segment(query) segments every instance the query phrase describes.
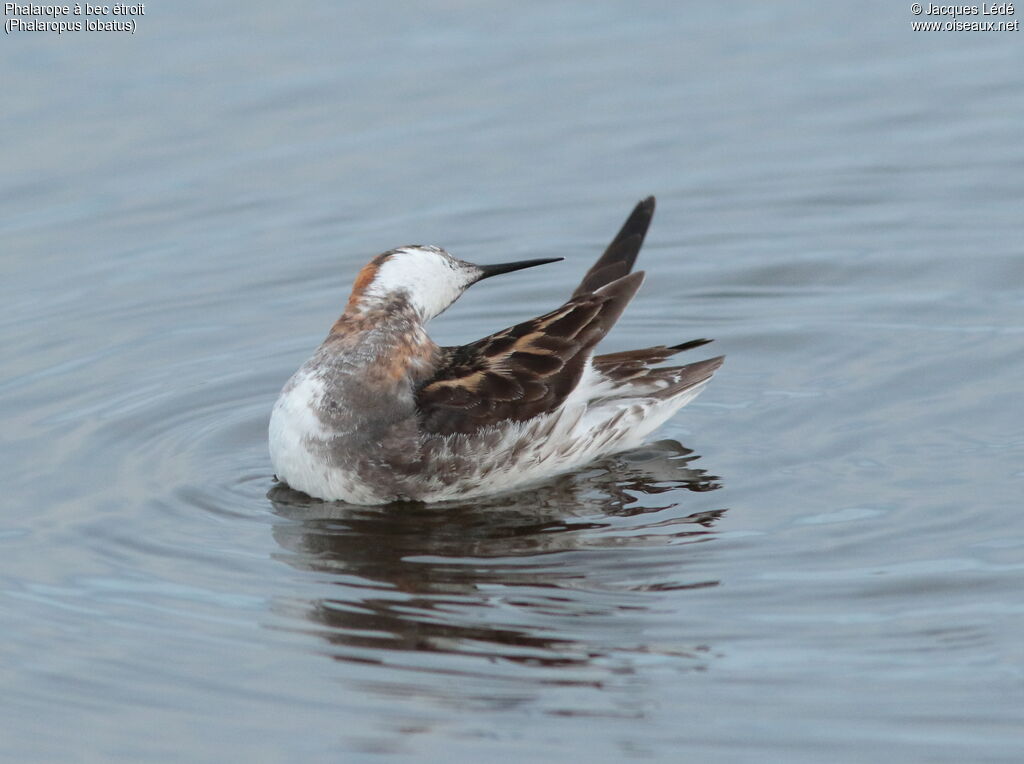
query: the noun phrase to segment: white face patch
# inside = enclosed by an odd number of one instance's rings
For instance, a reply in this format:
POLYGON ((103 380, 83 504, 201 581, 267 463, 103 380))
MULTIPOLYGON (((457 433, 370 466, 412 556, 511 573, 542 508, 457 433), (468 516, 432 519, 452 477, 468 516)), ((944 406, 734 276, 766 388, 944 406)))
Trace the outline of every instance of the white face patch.
POLYGON ((373 280, 364 293, 369 296, 382 297, 404 290, 410 302, 425 321, 439 314, 449 307, 480 274, 479 268, 459 261, 438 247, 417 247, 400 248, 381 264, 373 280))

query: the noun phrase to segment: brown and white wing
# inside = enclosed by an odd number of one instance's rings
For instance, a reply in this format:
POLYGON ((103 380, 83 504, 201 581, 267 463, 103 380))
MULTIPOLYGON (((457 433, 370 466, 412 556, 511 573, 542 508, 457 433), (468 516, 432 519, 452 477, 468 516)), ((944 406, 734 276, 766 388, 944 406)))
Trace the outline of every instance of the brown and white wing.
POLYGON ((657 397, 669 397, 706 382, 722 364, 725 357, 721 356, 680 366, 657 366, 675 354, 708 344, 712 340, 700 339, 669 347, 660 346, 597 356, 592 357, 592 366, 604 380, 611 385, 613 392, 604 391, 606 397, 649 395, 657 397))
POLYGON ((641 381, 645 379, 655 379, 661 373, 671 374, 680 367, 660 367, 656 366, 676 354, 708 344, 713 341, 708 339, 698 339, 671 346, 658 346, 595 356, 593 360, 593 367, 606 378, 624 386, 633 381, 641 381))
MULTIPOLYGON (((654 196, 640 201, 596 263, 590 268, 568 302, 551 312, 462 347, 440 348, 435 374, 416 391, 422 429, 437 434, 468 433, 502 421, 523 421, 558 408, 578 385, 596 344, 605 336, 642 283, 644 272, 631 272, 656 208, 654 196)), ((656 386, 664 395, 678 390, 680 385, 697 384, 710 375, 721 362, 719 358, 686 366, 659 369, 654 366, 678 352, 705 344, 709 340, 696 340, 672 347, 659 347, 593 357, 593 366, 603 378, 627 395, 632 389, 656 386)))
POLYGON ((416 397, 421 427, 426 432, 439 434, 470 433, 502 421, 522 421, 555 410, 577 386, 596 343, 607 334, 641 284, 644 273, 638 272, 613 281, 592 293, 579 294, 554 311, 514 326, 465 346, 441 349, 435 374, 417 390, 416 397))

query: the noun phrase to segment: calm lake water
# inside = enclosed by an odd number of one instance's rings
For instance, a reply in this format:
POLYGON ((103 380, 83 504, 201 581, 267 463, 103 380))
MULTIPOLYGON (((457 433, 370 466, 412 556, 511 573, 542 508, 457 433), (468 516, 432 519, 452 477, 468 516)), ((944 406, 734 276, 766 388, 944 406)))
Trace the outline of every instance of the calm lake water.
POLYGON ((135 34, 15 32, 3 39, 2 259, 4 508, 0 521, 0 755, 8 761, 339 761, 388 752, 433 761, 1020 761, 1024 755, 1024 78, 1024 33, 911 32, 910 3, 652 4, 546 3, 208 4, 148 4, 135 34), (467 342, 560 303, 639 198, 656 193, 660 204, 641 261, 650 278, 605 345, 609 350, 709 336, 728 361, 704 394, 660 431, 661 441, 526 493, 463 505, 366 508, 314 503, 274 486, 265 435, 278 389, 323 336, 342 306, 355 271, 375 253, 405 243, 432 243, 482 263, 561 254, 567 261, 483 283, 432 325, 438 342, 467 342))

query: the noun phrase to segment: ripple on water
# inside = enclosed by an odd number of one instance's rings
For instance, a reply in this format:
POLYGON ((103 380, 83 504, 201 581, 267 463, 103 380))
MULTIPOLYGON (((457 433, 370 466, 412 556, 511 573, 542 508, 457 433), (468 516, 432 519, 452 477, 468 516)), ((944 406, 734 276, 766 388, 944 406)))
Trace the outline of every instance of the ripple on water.
POLYGON ((268 493, 280 521, 273 526, 280 559, 296 569, 315 573, 328 586, 319 599, 278 602, 278 612, 302 623, 284 627, 318 634, 330 655, 340 661, 385 664, 409 673, 402 679, 387 673, 368 680, 379 690, 396 681, 404 688, 420 673, 498 679, 515 684, 592 684, 653 655, 694 668, 709 658, 707 645, 688 644, 684 636, 655 643, 644 639, 639 624, 659 608, 660 592, 716 586, 718 582, 690 569, 693 556, 679 547, 710 541, 724 509, 688 510, 689 498, 718 488, 717 478, 692 464, 698 457, 675 441, 664 441, 618 456, 530 491, 466 503, 357 507, 317 501, 279 485, 268 493))
MULTIPOLYGON (((347 666, 343 681, 388 696, 410 696, 491 707, 523 702, 539 687, 604 687, 634 673, 637 665, 662 662, 685 670, 699 669, 713 656, 708 645, 666 632, 663 618, 655 636, 644 634, 669 592, 718 586, 717 580, 699 570, 700 546, 715 537, 714 526, 725 510, 710 504, 719 480, 694 464, 698 457, 675 441, 664 441, 608 459, 531 491, 464 504, 358 507, 320 502, 272 483, 266 449, 266 419, 281 379, 238 370, 191 385, 173 386, 120 409, 114 395, 105 400, 91 442, 114 467, 92 517, 75 527, 79 545, 93 550, 114 572, 80 579, 45 595, 52 602, 86 601, 119 619, 136 605, 184 630, 199 617, 231 621, 269 601, 265 625, 279 635, 307 635, 319 651, 347 666), (292 581, 254 588, 252 582, 266 573, 268 541, 273 565, 286 564, 295 575, 292 581), (211 586, 210 571, 219 571, 220 581, 211 586), (367 675, 362 666, 388 667, 367 675)), ((630 715, 627 702, 590 706, 588 713, 630 715)), ((551 696, 551 713, 579 712, 584 706, 551 696)))

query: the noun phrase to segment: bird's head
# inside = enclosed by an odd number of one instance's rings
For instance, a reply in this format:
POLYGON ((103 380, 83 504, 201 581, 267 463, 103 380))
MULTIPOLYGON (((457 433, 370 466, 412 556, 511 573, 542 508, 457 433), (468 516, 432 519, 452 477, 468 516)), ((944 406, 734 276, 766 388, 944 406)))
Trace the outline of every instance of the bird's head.
POLYGON ((492 265, 478 265, 457 259, 439 247, 415 245, 399 248, 380 254, 363 267, 356 278, 346 312, 359 311, 402 299, 413 308, 424 322, 442 313, 471 285, 485 278, 526 268, 558 261, 565 258, 544 258, 492 265))

